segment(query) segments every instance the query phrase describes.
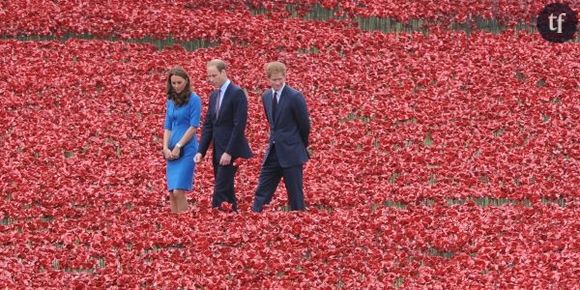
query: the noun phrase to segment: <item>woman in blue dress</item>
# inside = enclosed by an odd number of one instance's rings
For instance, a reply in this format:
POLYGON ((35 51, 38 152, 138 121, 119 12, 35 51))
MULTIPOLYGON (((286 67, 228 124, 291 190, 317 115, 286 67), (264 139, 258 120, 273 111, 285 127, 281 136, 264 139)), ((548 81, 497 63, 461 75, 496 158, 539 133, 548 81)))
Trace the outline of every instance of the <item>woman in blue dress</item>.
POLYGON ((192 190, 195 167, 195 164, 193 159, 198 149, 198 140, 196 133, 200 123, 201 107, 201 98, 192 92, 189 76, 183 68, 179 67, 175 67, 170 70, 167 80, 167 98, 166 113, 164 125, 163 154, 167 162, 166 172, 168 189, 170 194, 170 199, 171 211, 174 213, 182 213, 188 211, 188 205, 186 192, 192 190))

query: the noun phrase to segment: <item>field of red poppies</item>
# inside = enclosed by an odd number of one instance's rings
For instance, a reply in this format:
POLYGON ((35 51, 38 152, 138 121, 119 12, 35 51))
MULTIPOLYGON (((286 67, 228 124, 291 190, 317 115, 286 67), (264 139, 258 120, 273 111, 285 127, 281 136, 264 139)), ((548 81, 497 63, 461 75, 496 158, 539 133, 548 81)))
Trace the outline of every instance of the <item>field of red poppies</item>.
POLYGON ((83 1, 37 1, 37 6, 19 0, 0 2, 0 129, 0 288, 158 288, 162 289, 269 288, 407 288, 460 289, 483 288, 573 289, 580 284, 580 190, 580 79, 580 47, 577 41, 553 45, 536 34, 517 30, 514 24, 530 19, 548 1, 490 6, 487 0, 464 6, 445 1, 354 1, 263 1, 83 1), (164 162, 161 147, 166 70, 176 64, 186 68, 206 108, 211 88, 205 77, 205 62, 218 57, 230 62, 230 78, 248 91, 249 105, 248 138, 256 157, 242 164, 236 182, 241 211, 238 215, 209 209, 213 180, 210 163, 198 166, 190 214, 171 215, 166 199, 164 162), (277 59, 289 65, 288 83, 304 92, 312 118, 311 160, 305 168, 306 213, 286 212, 285 188, 280 187, 272 204, 261 215, 249 212, 269 131, 259 99, 267 85, 262 64, 277 59), (363 29, 356 17, 390 17, 405 24, 409 19, 424 19, 421 33, 392 33, 363 29), (506 27, 499 34, 476 29, 468 32, 452 29, 448 23, 493 18, 506 27), (323 20, 312 19, 312 10, 333 9, 334 17, 323 20))

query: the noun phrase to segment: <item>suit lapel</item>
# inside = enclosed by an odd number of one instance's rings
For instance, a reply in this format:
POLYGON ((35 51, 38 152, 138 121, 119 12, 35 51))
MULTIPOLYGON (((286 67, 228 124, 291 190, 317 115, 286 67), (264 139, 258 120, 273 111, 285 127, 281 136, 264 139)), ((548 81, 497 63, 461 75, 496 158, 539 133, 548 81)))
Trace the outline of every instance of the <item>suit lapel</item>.
POLYGON ((272 91, 271 89, 267 91, 264 96, 264 100, 265 112, 266 110, 268 120, 271 128, 273 128, 272 110, 271 111, 272 105, 272 91))
POLYGON ((217 110, 217 103, 219 100, 219 95, 217 90, 214 90, 211 96, 212 96, 212 101, 213 99, 212 105, 210 109, 213 112, 212 117, 213 115, 213 120, 214 124, 216 122, 218 117, 217 110))
POLYGON ((285 107, 287 103, 288 96, 288 87, 289 86, 285 85, 281 93, 278 104, 277 103, 276 114, 275 113, 276 117, 275 123, 274 125, 278 124, 280 119, 281 119, 281 113, 285 111, 285 107))
MULTIPOLYGON (((230 81, 230 83, 226 88, 225 92, 224 93, 219 112, 217 112, 215 107, 214 105, 215 118, 215 122, 217 122, 222 114, 228 99, 228 92, 230 91, 229 88, 230 88, 232 84, 230 81)), ((215 90, 215 95, 216 105, 218 101, 219 103, 219 90, 215 90)))

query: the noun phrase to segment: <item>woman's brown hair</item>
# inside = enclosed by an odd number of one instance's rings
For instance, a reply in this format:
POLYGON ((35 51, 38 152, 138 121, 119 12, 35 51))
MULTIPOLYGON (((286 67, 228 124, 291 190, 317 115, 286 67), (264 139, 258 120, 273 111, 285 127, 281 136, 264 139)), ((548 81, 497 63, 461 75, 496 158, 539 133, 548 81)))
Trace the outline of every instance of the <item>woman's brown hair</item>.
POLYGON ((186 71, 182 67, 176 66, 171 69, 168 74, 167 81, 167 95, 168 99, 173 100, 177 106, 181 106, 187 103, 192 92, 190 83, 190 79, 186 71), (175 75, 181 77, 186 80, 186 85, 182 92, 181 91, 178 95, 171 84, 171 77, 175 75))

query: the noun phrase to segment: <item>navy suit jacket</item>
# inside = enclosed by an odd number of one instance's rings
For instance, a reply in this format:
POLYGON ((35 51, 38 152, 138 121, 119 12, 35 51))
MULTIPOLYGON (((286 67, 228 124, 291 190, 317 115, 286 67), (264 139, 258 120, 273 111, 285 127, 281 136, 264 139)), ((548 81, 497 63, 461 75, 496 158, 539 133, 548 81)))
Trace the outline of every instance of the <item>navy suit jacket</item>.
POLYGON ((262 96, 262 100, 265 111, 270 127, 269 146, 266 155, 267 157, 273 145, 281 167, 285 168, 304 164, 309 158, 307 150, 310 127, 310 122, 308 110, 304 96, 298 91, 292 88, 286 84, 283 89, 276 109, 275 122, 272 119, 272 97, 273 93, 271 89, 267 90, 262 96))
POLYGON ((198 152, 205 156, 210 144, 213 143, 214 149, 214 156, 220 157, 225 152, 231 155, 233 160, 239 157, 246 158, 250 158, 252 153, 245 135, 245 131, 248 113, 248 105, 246 96, 243 90, 231 82, 227 87, 222 100, 219 115, 217 114, 215 105, 218 100, 218 90, 214 90, 210 95, 209 107, 206 112, 200 144, 198 148, 198 152))

